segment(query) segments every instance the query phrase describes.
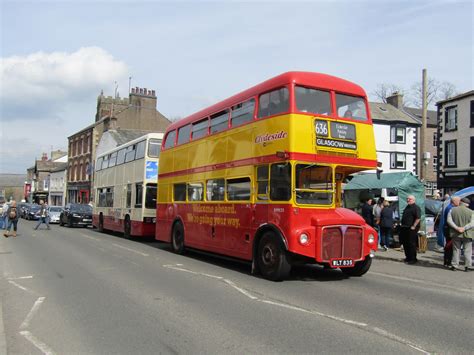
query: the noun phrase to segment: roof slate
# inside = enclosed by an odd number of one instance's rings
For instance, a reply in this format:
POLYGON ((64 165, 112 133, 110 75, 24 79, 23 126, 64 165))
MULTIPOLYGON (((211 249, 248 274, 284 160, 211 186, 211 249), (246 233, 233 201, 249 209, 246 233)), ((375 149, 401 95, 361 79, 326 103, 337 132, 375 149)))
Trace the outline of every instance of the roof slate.
POLYGON ((370 109, 371 111, 372 119, 376 121, 401 122, 405 122, 409 124, 417 125, 418 126, 422 124, 408 113, 402 110, 398 109, 391 104, 383 103, 369 102, 370 109))

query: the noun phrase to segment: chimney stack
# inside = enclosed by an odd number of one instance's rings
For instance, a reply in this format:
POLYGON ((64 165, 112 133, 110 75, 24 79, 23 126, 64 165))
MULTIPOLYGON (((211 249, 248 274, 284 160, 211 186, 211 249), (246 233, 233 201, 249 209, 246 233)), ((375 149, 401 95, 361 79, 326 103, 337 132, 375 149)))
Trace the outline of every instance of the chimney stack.
POLYGON ((41 160, 43 161, 47 161, 48 160, 47 153, 43 153, 42 156, 41 160))
POLYGON ((389 104, 399 109, 402 109, 403 107, 403 94, 396 92, 395 91, 392 95, 386 98, 388 104, 389 104))

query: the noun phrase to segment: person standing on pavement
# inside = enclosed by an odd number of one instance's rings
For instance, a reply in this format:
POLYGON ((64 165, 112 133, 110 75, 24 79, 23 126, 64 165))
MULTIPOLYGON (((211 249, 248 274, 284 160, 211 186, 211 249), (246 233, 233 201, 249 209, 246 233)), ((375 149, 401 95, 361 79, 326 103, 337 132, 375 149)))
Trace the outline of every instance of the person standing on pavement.
POLYGON ((470 202, 469 199, 465 198, 461 200, 457 196, 452 198, 457 200, 458 206, 452 208, 448 215, 447 221, 451 228, 451 235, 453 247, 452 270, 460 270, 459 264, 461 245, 462 244, 464 248, 465 266, 465 271, 472 268, 472 240, 474 237, 474 211, 468 208, 470 202))
POLYGON ((374 225, 374 219, 372 203, 373 199, 372 198, 368 198, 362 207, 362 216, 368 225, 373 227, 374 225))
POLYGON ((17 235, 17 226, 19 218, 19 212, 17 208, 16 201, 12 200, 9 207, 8 206, 7 214, 8 224, 4 235, 7 239, 10 236, 16 237, 17 235), (10 231, 12 227, 13 225, 13 232, 11 235, 10 231))
POLYGON ((377 201, 373 208, 374 222, 374 228, 377 230, 378 234, 378 239, 381 247, 383 248, 381 241, 382 241, 381 236, 381 225, 380 227, 381 211, 383 210, 384 204, 383 206, 384 198, 380 197, 377 201))
POLYGON ((406 258, 405 257, 405 262, 409 264, 414 264, 418 261, 417 258, 417 252, 416 250, 417 246, 418 232, 420 227, 421 215, 421 211, 420 207, 416 205, 416 198, 412 195, 407 196, 407 205, 402 215, 401 224, 400 236, 403 246, 406 258))
POLYGON ((34 228, 36 231, 43 222, 46 225, 48 230, 50 230, 49 221, 48 211, 48 207, 46 203, 45 204, 43 200, 40 200, 40 209, 38 213, 38 214, 40 217, 40 218, 37 225, 34 228))
POLYGON ((445 239, 444 254, 444 266, 451 268, 452 264, 453 252, 453 247, 451 235, 451 228, 447 221, 449 214, 453 207, 459 206, 460 201, 459 197, 454 196, 450 199, 451 201, 445 209, 443 213, 443 217, 444 222, 443 229, 443 234, 445 239))
POLYGON ((390 244, 390 240, 392 236, 392 230, 394 223, 393 210, 390 206, 389 201, 385 200, 383 203, 383 209, 381 210, 380 221, 381 246, 384 251, 387 251, 390 244))

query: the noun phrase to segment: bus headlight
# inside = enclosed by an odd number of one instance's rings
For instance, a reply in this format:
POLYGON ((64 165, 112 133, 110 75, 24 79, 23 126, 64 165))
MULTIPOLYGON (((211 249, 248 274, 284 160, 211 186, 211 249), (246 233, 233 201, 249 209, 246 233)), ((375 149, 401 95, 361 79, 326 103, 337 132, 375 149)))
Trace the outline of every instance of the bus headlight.
POLYGON ((369 234, 368 238, 368 242, 369 244, 373 244, 375 240, 375 236, 373 234, 369 234))
POLYGON ((299 240, 300 244, 304 245, 308 245, 310 240, 309 235, 305 233, 303 233, 299 236, 299 240))

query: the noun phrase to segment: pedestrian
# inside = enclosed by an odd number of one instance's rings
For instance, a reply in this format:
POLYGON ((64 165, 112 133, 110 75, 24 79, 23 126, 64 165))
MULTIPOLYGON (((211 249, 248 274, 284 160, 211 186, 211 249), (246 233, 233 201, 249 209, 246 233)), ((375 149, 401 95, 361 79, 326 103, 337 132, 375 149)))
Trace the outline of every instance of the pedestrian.
POLYGON ((0 217, 1 218, 3 219, 4 229, 7 230, 8 224, 8 217, 7 213, 9 206, 9 204, 5 201, 2 207, 3 213, 0 217))
POLYGON ((19 216, 19 212, 17 208, 16 201, 12 200, 9 207, 7 211, 7 215, 8 223, 4 236, 7 238, 10 236, 16 237, 17 235, 17 227, 19 216), (11 235, 10 231, 12 227, 13 225, 13 232, 11 235))
POLYGON ((374 226, 374 219, 372 203, 373 199, 371 197, 366 200, 362 207, 362 216, 367 224, 372 227, 374 226))
POLYGON ((400 238, 403 245, 404 250, 405 254, 405 262, 408 264, 414 264, 418 261, 417 256, 416 247, 417 249, 418 232, 420 227, 421 215, 421 211, 420 207, 416 205, 416 198, 412 195, 407 196, 407 205, 403 212, 401 222, 400 238))
POLYGON ((1 204, 0 207, 0 229, 4 229, 5 228, 4 224, 4 220, 3 215, 4 215, 3 208, 3 204, 1 204))
POLYGON ((452 270, 460 270, 459 261, 460 257, 461 243, 464 247, 465 271, 472 268, 472 240, 474 237, 474 211, 468 208, 470 201, 466 197, 461 200, 457 196, 452 198, 457 200, 458 206, 452 208, 448 215, 448 223, 451 228, 451 235, 453 247, 452 270))
POLYGON ((443 234, 445 239, 445 243, 443 251, 444 251, 444 266, 450 268, 451 268, 452 264, 453 252, 453 245, 451 235, 451 228, 447 221, 448 220, 448 216, 453 207, 459 206, 460 198, 454 196, 450 199, 451 201, 445 209, 443 213, 443 217, 444 222, 443 227, 443 234))
POLYGON ((385 252, 387 251, 390 245, 390 240, 392 237, 392 231, 394 223, 393 210, 390 206, 389 201, 385 200, 383 203, 383 208, 381 211, 380 222, 381 246, 385 252))
POLYGON ((46 203, 45 204, 43 200, 40 200, 40 209, 38 212, 38 214, 40 218, 34 230, 36 230, 38 229, 40 225, 44 223, 47 227, 48 230, 50 230, 49 222, 49 218, 48 207, 46 203))
POLYGON ((374 222, 374 229, 377 230, 378 234, 378 239, 381 247, 382 247, 381 238, 381 229, 380 224, 381 212, 383 208, 384 197, 380 197, 377 201, 373 208, 374 222))

